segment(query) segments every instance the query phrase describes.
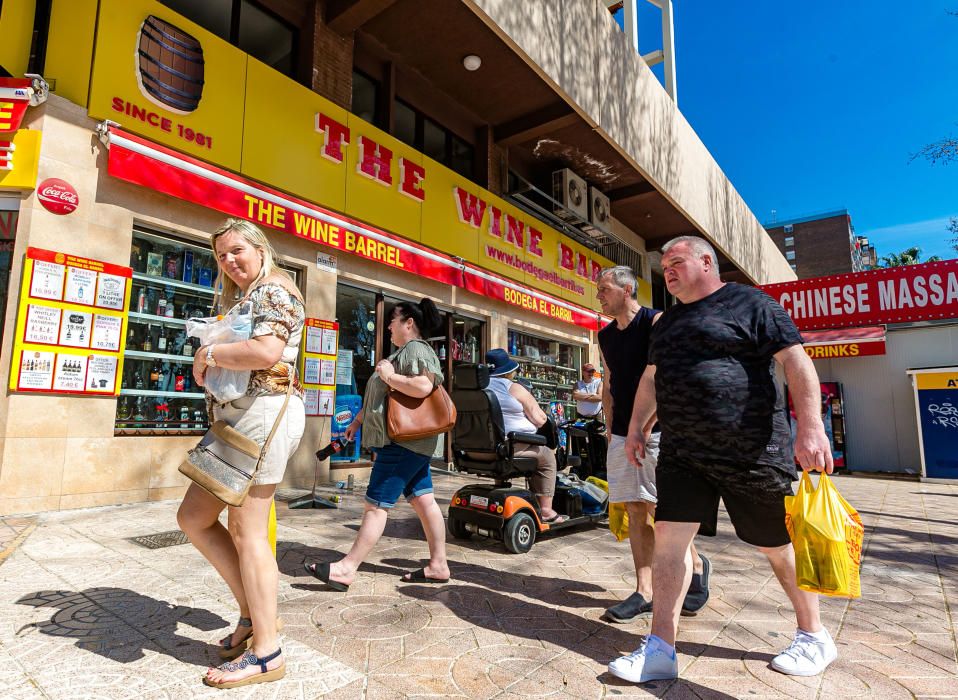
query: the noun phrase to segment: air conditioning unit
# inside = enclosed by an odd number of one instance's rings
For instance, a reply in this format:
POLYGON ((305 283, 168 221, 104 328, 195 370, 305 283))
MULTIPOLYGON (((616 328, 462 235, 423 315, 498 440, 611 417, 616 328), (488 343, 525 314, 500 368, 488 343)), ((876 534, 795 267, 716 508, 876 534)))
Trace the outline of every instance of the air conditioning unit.
POLYGON ((591 186, 589 188, 589 220, 595 227, 607 233, 611 233, 611 210, 609 198, 596 188, 591 186))
POLYGON ((580 219, 585 222, 588 218, 589 208, 587 182, 569 169, 564 169, 553 172, 552 177, 552 198, 558 203, 554 208, 554 213, 561 218, 568 220, 580 219))

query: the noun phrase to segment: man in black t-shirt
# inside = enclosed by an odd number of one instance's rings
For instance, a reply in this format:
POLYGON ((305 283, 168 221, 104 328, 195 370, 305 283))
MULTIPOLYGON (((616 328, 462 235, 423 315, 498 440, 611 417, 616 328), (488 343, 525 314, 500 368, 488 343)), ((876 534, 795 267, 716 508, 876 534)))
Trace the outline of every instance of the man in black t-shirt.
POLYGON ((656 411, 662 431, 657 477, 658 497, 653 584, 655 595, 651 633, 638 650, 609 664, 612 674, 635 683, 677 677, 675 645, 681 595, 692 576, 687 548, 697 532, 714 536, 720 497, 740 539, 762 550, 795 609, 798 626, 792 645, 772 660, 772 668, 788 675, 819 675, 837 656, 836 646, 820 621, 818 596, 797 588, 794 553, 785 524, 784 496, 790 495, 795 474, 791 439, 774 374, 773 359, 783 365, 798 419, 794 455, 804 470, 833 471, 831 453, 819 411, 819 385, 815 368, 801 346, 802 339, 787 313, 767 295, 753 288, 721 282, 715 251, 704 239, 688 236, 672 240, 663 249, 662 264, 668 289, 681 303, 665 313, 652 332, 649 364, 640 381, 626 443, 626 455, 636 464, 645 452, 644 424, 656 411))
MULTIPOLYGON (((655 533, 652 525, 657 497, 655 473, 659 434, 653 416, 646 427, 650 433, 645 456, 636 467, 628 461, 624 449, 637 388, 647 363, 652 327, 662 312, 641 306, 636 299, 637 280, 630 267, 616 266, 602 271, 597 280, 597 298, 604 313, 614 317, 599 333, 598 338, 607 374, 602 385, 603 408, 606 416, 609 438, 606 464, 610 502, 623 504, 628 514, 629 540, 636 572, 636 591, 606 611, 603 618, 620 624, 652 614, 652 563, 655 533)), ((699 556, 693 546, 692 555, 695 571, 683 605, 684 614, 694 614, 707 603, 709 561, 699 556)))

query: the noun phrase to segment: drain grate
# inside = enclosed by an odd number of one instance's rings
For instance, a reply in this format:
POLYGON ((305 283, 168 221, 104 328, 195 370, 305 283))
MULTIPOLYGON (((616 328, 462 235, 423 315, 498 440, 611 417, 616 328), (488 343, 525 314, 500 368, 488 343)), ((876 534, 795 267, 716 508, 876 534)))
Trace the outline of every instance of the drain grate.
POLYGON ((131 541, 144 547, 151 549, 156 549, 185 544, 189 542, 188 537, 181 530, 163 532, 147 535, 128 538, 131 541))

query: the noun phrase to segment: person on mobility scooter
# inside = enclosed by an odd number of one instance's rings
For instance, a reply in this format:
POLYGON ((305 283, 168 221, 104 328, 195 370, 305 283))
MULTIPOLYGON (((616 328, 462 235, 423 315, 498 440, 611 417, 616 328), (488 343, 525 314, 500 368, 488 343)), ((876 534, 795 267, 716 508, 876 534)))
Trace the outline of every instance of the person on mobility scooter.
POLYGON ((555 429, 527 391, 511 380, 519 366, 503 349, 489 351, 486 365, 461 365, 455 369, 452 399, 459 415, 452 433, 453 458, 458 471, 491 477, 494 482, 464 486, 453 497, 449 508, 448 525, 452 537, 463 538, 476 534, 503 540, 508 551, 521 554, 530 550, 538 533, 598 520, 605 516, 605 507, 599 513, 583 514, 581 497, 572 489, 561 485, 556 495, 555 429), (527 487, 513 486, 509 479, 522 477, 531 482, 536 495, 527 487), (552 508, 555 497, 561 498, 566 514, 559 514, 552 508), (551 433, 550 439, 536 431, 551 433))

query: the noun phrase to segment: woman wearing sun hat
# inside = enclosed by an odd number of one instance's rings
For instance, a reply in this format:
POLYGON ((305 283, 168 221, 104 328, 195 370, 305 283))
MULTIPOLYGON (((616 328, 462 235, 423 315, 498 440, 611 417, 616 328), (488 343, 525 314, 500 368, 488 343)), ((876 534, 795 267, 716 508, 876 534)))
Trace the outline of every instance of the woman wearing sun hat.
MULTIPOLYGON (((486 363, 491 365, 489 389, 495 393, 502 411, 505 432, 535 433, 547 421, 547 417, 530 392, 514 380, 519 365, 504 349, 496 348, 486 353, 486 363)), ((557 465, 554 451, 545 446, 530 446, 514 453, 517 457, 535 457, 538 461, 538 468, 531 478, 532 489, 539 503, 543 522, 555 524, 565 521, 568 517, 557 513, 552 507, 556 481, 557 465)))

